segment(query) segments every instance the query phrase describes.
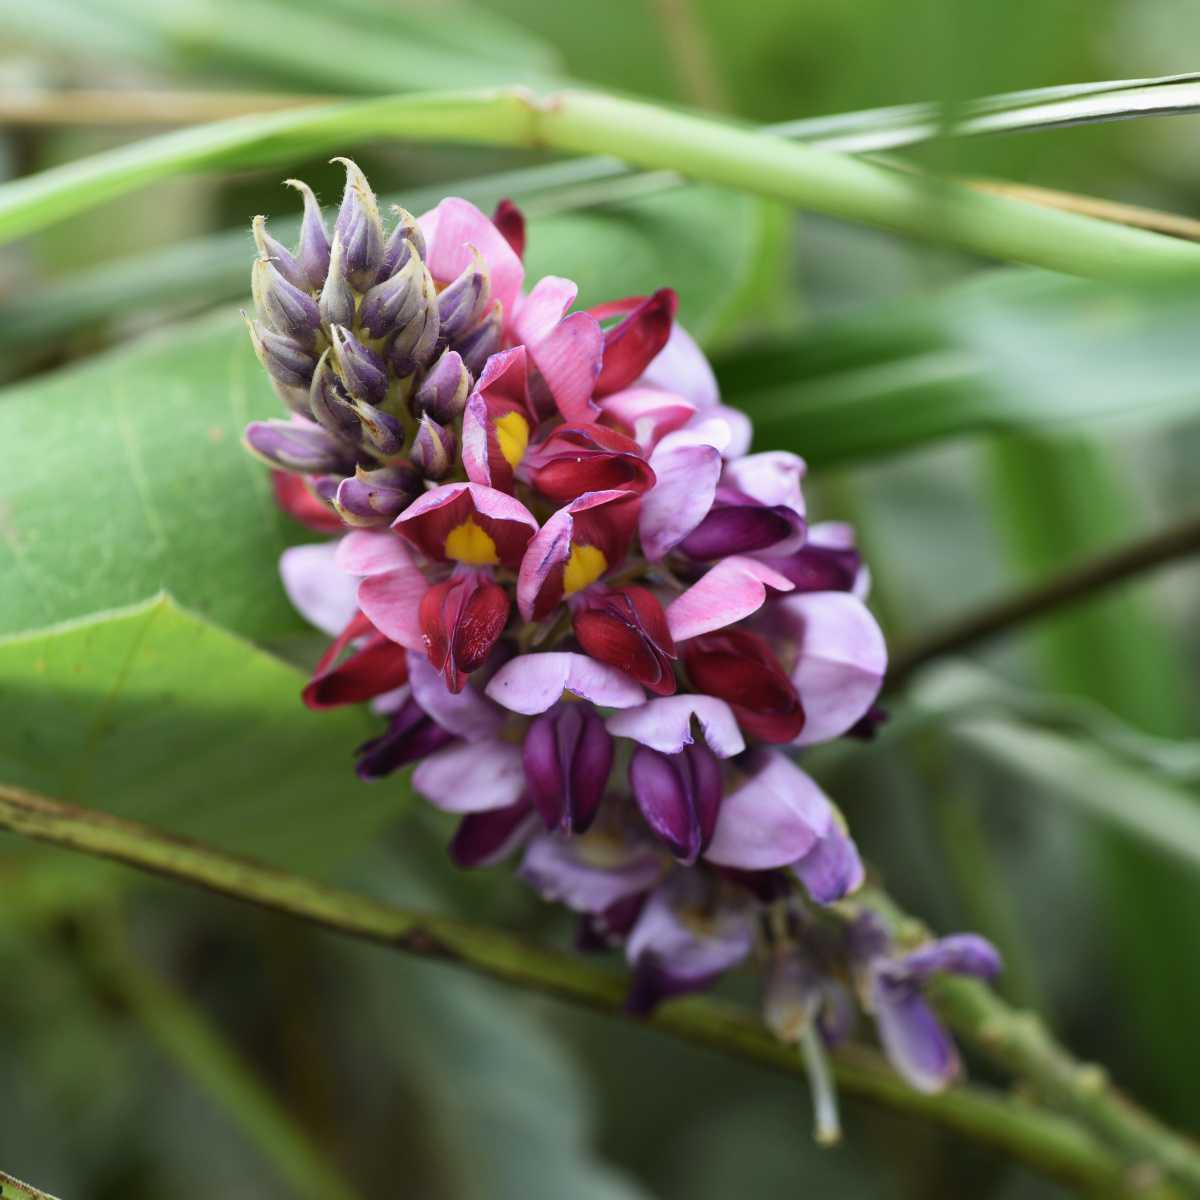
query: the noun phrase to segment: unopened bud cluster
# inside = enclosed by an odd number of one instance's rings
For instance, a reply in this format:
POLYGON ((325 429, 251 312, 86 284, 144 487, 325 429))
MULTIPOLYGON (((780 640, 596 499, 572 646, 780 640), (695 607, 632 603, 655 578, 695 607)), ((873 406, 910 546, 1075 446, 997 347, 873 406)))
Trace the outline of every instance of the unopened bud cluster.
POLYGON ((426 264, 426 244, 416 219, 399 207, 390 233, 385 229, 376 198, 360 169, 348 160, 340 160, 348 171, 345 192, 330 236, 314 193, 301 181, 289 181, 303 196, 304 212, 298 246, 292 252, 270 235, 261 216, 252 225, 259 254, 251 272, 256 318, 248 322, 254 347, 293 419, 256 422, 247 429, 247 445, 273 467, 304 476, 308 487, 352 526, 385 527, 424 490, 423 480, 439 482, 452 475, 457 461, 457 425, 476 376, 501 343, 501 314, 484 260, 477 253, 468 267, 439 291, 426 264))

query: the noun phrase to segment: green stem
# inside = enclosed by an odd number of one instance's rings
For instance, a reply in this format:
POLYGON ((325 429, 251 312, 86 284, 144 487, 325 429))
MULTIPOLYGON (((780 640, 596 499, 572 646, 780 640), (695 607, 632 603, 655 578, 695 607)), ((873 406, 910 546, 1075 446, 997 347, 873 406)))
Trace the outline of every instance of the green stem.
POLYGON ((602 94, 568 91, 538 97, 521 88, 475 92, 396 97, 246 117, 163 135, 10 182, 0 189, 0 242, 32 232, 155 181, 181 172, 230 166, 263 165, 377 138, 477 143, 616 156, 645 168, 676 170, 687 177, 770 196, 805 209, 955 246, 968 252, 1090 276, 1126 281, 1200 271, 1200 247, 1173 239, 1027 203, 797 143, 761 131, 602 94))
POLYGON ((52 1196, 1 1171, 0 1172, 0 1200, 56 1200, 52 1196))
MULTIPOLYGON (((578 956, 532 944, 509 933, 444 917, 410 912, 100 813, 63 804, 10 787, 0 787, 0 828, 58 846, 111 859, 182 882, 303 919, 318 926, 411 953, 451 962, 511 984, 549 994, 613 1015, 623 1014, 627 980, 578 956)), ((1143 1193, 1127 1176, 1121 1161, 1075 1121, 1042 1111, 1014 1097, 1006 1097, 982 1089, 961 1087, 940 1095, 923 1095, 910 1089, 870 1052, 852 1047, 836 1056, 835 1073, 843 1090, 902 1111, 923 1116, 974 1137, 1047 1174, 1081 1187, 1125 1194, 1143 1193)), ((806 1069, 794 1049, 776 1040, 750 1012, 694 996, 665 1006, 644 1024, 667 1034, 803 1077, 806 1069)), ((1140 1124, 1154 1126, 1151 1118, 1130 1110, 1140 1124)), ((196 1044, 189 1036, 185 1049, 192 1054, 196 1044)))
POLYGON ((140 962, 129 947, 114 912, 90 913, 84 923, 88 961, 186 1074, 215 1100, 222 1111, 231 1117, 298 1196, 316 1200, 358 1200, 359 1193, 340 1175, 251 1071, 201 1011, 140 962))

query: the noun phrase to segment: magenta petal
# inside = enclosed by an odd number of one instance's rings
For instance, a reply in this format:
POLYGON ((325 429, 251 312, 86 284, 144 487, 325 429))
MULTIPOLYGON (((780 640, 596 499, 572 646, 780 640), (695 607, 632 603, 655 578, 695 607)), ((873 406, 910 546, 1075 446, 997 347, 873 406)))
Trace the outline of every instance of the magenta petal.
POLYGON ((711 508, 721 472, 721 457, 718 450, 708 445, 680 445, 673 448, 660 448, 653 453, 649 461, 657 482, 642 498, 639 517, 639 535, 644 552, 651 561, 660 560, 698 526, 711 508))
POLYGON ((730 463, 726 469, 725 478, 740 492, 766 506, 787 506, 803 518, 806 511, 801 486, 807 468, 803 459, 787 451, 770 451, 744 457, 730 463))
POLYGON ((834 820, 832 806, 815 782, 779 751, 758 751, 751 757, 749 778, 723 799, 717 819, 716 829, 704 857, 716 864, 748 870, 765 870, 789 865, 804 857, 829 830, 834 820))
POLYGON ((559 412, 568 423, 587 423, 596 419, 597 411, 591 402, 603 355, 603 333, 597 319, 587 312, 577 312, 565 318, 543 339, 535 345, 527 347, 530 359, 546 383, 559 412))
POLYGON ((644 690, 625 674, 581 654, 565 652, 523 654, 505 664, 487 685, 486 692, 494 701, 515 712, 529 716, 546 711, 567 691, 601 707, 628 708, 644 701, 644 690))
POLYGON ((644 891, 655 885, 664 870, 661 858, 652 851, 638 848, 623 851, 614 859, 615 848, 604 835, 586 835, 574 838, 546 834, 536 837, 530 844, 517 873, 545 899, 559 902, 578 912, 601 913, 620 900, 644 891), (589 847, 598 842, 604 857, 589 857, 589 847))
POLYGON ((281 580, 291 603, 305 620, 326 634, 336 637, 356 614, 358 607, 355 594, 357 589, 357 582, 338 568, 337 561, 338 543, 326 542, 294 546, 283 551, 279 564, 281 580))
POLYGON ((409 680, 414 698, 420 706, 437 724, 451 733, 468 741, 476 741, 495 735, 504 723, 505 715, 499 708, 469 683, 459 693, 453 693, 447 688, 442 674, 430 662, 426 653, 411 650, 408 656, 409 680))
POLYGON ((695 405, 681 396, 654 388, 631 387, 604 397, 597 402, 602 412, 629 433, 645 453, 650 453, 663 436, 683 427, 697 412, 695 405))
POLYGON ((364 577, 413 566, 411 552, 403 540, 390 531, 374 532, 360 530, 349 533, 337 544, 337 564, 342 571, 350 575, 364 577))
POLYGON ((412 776, 412 787, 435 806, 444 811, 460 813, 488 811, 507 807, 517 802, 524 794, 525 780, 520 746, 494 739, 475 742, 455 742, 424 759, 416 767, 412 776))
POLYGON ((650 363, 637 382, 641 385, 652 386, 681 395, 699 408, 711 408, 719 404, 719 389, 711 367, 697 343, 676 321, 666 345, 650 363))
POLYGON ((778 616, 797 639, 797 657, 791 676, 805 710, 806 723, 795 744, 807 745, 825 741, 845 733, 868 712, 880 691, 887 664, 887 651, 883 635, 872 614, 858 598, 846 592, 818 592, 787 597, 778 605, 778 616))
POLYGON ((425 651, 425 641, 420 627, 419 614, 420 602, 428 588, 428 583, 421 571, 411 561, 406 567, 367 577, 358 584, 357 605, 378 630, 389 638, 410 650, 425 651))
POLYGON ((671 635, 677 643, 696 636, 723 628, 753 614, 765 603, 768 587, 785 592, 793 590, 793 584, 785 577, 758 560, 734 555, 718 563, 695 584, 669 605, 666 611, 671 635))
POLYGON ((532 345, 546 338, 574 303, 578 289, 576 284, 568 279, 555 276, 546 276, 538 281, 526 297, 518 302, 512 325, 514 337, 519 342, 532 345))
POLYGON ((426 264, 435 281, 444 285, 453 281, 473 263, 472 246, 478 251, 488 267, 493 296, 502 303, 505 324, 512 320, 524 278, 524 269, 520 259, 494 224, 475 206, 458 197, 448 197, 440 202, 435 209, 419 217, 419 224, 427 245, 426 264))
POLYGON ((950 1037, 930 1006, 915 985, 890 982, 883 973, 876 971, 872 983, 872 998, 875 1021, 887 1059, 914 1089, 926 1093, 943 1091, 958 1075, 960 1068, 959 1057, 950 1037))
POLYGON ((488 454, 488 422, 486 402, 476 391, 468 399, 463 415, 460 454, 467 477, 471 482, 490 487, 492 482, 488 454))
POLYGON ((697 719, 706 742, 718 757, 729 758, 745 750, 745 743, 732 711, 723 700, 703 695, 681 694, 656 699, 610 716, 606 722, 609 732, 615 736, 626 737, 666 754, 675 754, 694 741, 691 726, 693 716, 697 719))
POLYGON ((569 558, 574 521, 570 507, 563 507, 551 515, 526 546, 519 569, 516 593, 518 610, 525 621, 534 621, 534 609, 544 584, 552 571, 565 566, 569 558))

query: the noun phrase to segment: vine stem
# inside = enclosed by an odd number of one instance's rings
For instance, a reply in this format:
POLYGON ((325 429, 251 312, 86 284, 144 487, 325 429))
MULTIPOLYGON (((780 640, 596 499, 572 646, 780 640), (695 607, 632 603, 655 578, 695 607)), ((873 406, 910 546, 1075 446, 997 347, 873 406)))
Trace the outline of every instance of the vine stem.
POLYGON ((0 1171, 0 1200, 57 1200, 53 1196, 0 1171))
POLYGON ((1200 273, 1200 248, 1188 242, 1033 204, 795 142, 760 130, 599 93, 566 90, 539 97, 526 89, 403 96, 245 117, 162 135, 9 182, 0 189, 0 242, 27 234, 163 178, 194 170, 266 164, 383 137, 414 141, 464 142, 616 156, 636 165, 772 197, 801 208, 955 246, 970 253, 1120 282, 1200 273))
MULTIPOLYGON (((627 979, 574 955, 533 944, 506 932, 450 918, 407 911, 99 812, 68 805, 15 788, 0 785, 0 828, 54 845, 105 858, 308 921, 321 927, 399 950, 460 965, 519 987, 539 991, 612 1015, 623 1015, 627 979)), ((836 1078, 844 1091, 914 1115, 926 1117, 988 1144, 1049 1175, 1077 1186, 1110 1194, 1175 1196, 1153 1167, 1187 1173, 1174 1149, 1164 1162, 1149 1152, 1173 1146, 1170 1133, 1130 1106, 1117 1145, 1136 1144, 1152 1162, 1150 1172, 1133 1170, 1075 1119, 1045 1111, 1017 1098, 974 1087, 958 1087, 939 1095, 924 1095, 909 1088, 871 1050, 850 1046, 834 1059, 836 1078), (1146 1129, 1160 1130, 1158 1138, 1144 1138, 1146 1129)), ((803 1077, 806 1068, 795 1050, 773 1038, 753 1013, 705 998, 693 997, 668 1004, 643 1023, 666 1034, 803 1077)), ((1015 1066, 1081 1116, 1095 1116, 1095 1096, 1089 1092, 1087 1104, 1074 1104, 1075 1092, 1058 1087, 1061 1051, 1048 1055, 1043 1044, 1020 1043, 1010 1062, 1008 1036, 996 1036, 1024 1018, 993 998, 975 1021, 979 1003, 956 1022, 1010 1067, 1015 1066)))

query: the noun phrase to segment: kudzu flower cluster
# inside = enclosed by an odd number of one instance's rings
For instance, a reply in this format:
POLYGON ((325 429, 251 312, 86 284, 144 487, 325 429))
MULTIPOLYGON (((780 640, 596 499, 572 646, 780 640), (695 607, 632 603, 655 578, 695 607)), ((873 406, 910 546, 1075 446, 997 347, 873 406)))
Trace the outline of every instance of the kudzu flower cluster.
MULTIPOLYGON (((863 866, 840 812, 793 758, 804 746, 873 731, 886 660, 885 641, 865 602, 869 578, 847 525, 809 522, 802 490, 806 464, 790 452, 749 453, 752 429, 745 415, 721 404, 713 371, 676 318, 671 290, 575 310, 576 284, 550 275, 525 290, 523 216, 505 201, 491 219, 463 199, 449 198, 418 219, 399 208, 389 231, 362 171, 346 160, 347 186, 331 235, 307 185, 299 247, 285 249, 256 218, 251 340, 291 418, 250 424, 245 443, 272 466, 280 504, 329 539, 284 552, 282 581, 300 613, 334 638, 303 693, 311 708, 371 702, 382 729, 357 752, 358 775, 374 781, 411 764, 413 789, 459 821, 449 852, 459 867, 481 867, 519 856, 518 875, 544 897, 579 913, 581 946, 622 946, 632 969, 631 1007, 645 1012, 667 997, 703 988, 742 962, 761 969, 767 1024, 803 1048, 820 1086, 823 1047, 847 1036, 857 1008, 872 1013, 885 1051, 915 1087, 942 1088, 958 1069, 953 1047, 921 991, 937 970, 992 976, 999 961, 984 940, 965 934, 902 952, 874 913, 845 899, 863 884, 863 866)), ((831 1100, 819 1086, 820 1131, 833 1132, 831 1100)))

